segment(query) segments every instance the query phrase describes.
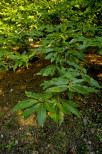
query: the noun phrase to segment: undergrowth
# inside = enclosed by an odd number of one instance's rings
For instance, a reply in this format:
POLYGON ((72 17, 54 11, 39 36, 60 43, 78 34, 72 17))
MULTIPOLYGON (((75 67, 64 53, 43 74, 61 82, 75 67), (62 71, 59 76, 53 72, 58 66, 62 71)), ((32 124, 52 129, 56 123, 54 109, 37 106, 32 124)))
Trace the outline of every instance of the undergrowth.
POLYGON ((20 102, 11 110, 16 111, 24 109, 22 114, 19 116, 24 116, 25 120, 36 111, 38 116, 38 121, 42 127, 48 115, 57 123, 61 124, 64 119, 64 115, 66 114, 70 115, 72 113, 76 115, 80 118, 82 116, 76 108, 80 106, 75 102, 74 97, 76 95, 82 95, 87 96, 91 93, 98 92, 98 89, 101 88, 97 81, 95 80, 87 74, 87 71, 84 66, 85 62, 84 58, 86 49, 92 47, 97 47, 99 54, 102 54, 102 26, 100 26, 102 22, 101 17, 102 7, 102 1, 93 0, 83 2, 83 0, 74 0, 68 1, 66 0, 55 2, 51 0, 49 1, 46 0, 33 2, 34 1, 16 1, 10 0, 10 3, 5 0, 0 2, 1 6, 0 7, 1 11, 0 12, 0 26, 1 24, 0 33, 1 36, 0 41, 0 63, 1 69, 5 68, 7 70, 12 67, 14 71, 19 67, 23 65, 27 67, 30 60, 35 56, 39 56, 43 53, 45 58, 51 61, 50 65, 40 71, 37 75, 47 76, 51 76, 53 78, 48 81, 44 81, 41 85, 44 91, 43 93, 37 93, 25 92, 27 97, 29 97, 29 99, 20 102), (40 46, 36 49, 30 47, 30 41, 28 40, 32 40, 33 44, 38 42, 40 46))

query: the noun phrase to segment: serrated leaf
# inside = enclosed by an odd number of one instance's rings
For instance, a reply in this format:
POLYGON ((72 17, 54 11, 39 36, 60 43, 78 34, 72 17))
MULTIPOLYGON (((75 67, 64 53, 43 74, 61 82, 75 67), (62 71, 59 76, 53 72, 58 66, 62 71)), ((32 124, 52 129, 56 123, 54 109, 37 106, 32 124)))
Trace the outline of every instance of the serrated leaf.
POLYGON ((48 81, 45 81, 40 85, 43 86, 44 90, 45 89, 51 86, 52 85, 58 85, 56 86, 62 85, 69 84, 67 83, 71 80, 64 78, 66 77, 61 77, 57 78, 54 78, 48 81))
POLYGON ((80 73, 78 72, 67 72, 63 75, 66 77, 71 80, 72 79, 75 77, 80 76, 80 73))
POLYGON ((53 51, 53 49, 51 48, 46 48, 48 49, 44 49, 40 52, 44 53, 48 53, 53 51))
POLYGON ((53 93, 47 92, 46 91, 43 95, 43 93, 41 94, 45 97, 44 98, 45 101, 51 99, 51 98, 53 95, 53 93))
POLYGON ((64 113, 60 111, 59 112, 59 124, 61 124, 63 122, 64 118, 64 113))
POLYGON ((32 98, 37 99, 38 100, 40 96, 41 98, 42 94, 40 93, 34 93, 25 91, 26 96, 32 98))
POLYGON ((55 58, 53 56, 51 59, 51 63, 55 61, 55 58))
POLYGON ((95 80, 89 76, 85 74, 81 77, 85 80, 83 81, 87 81, 91 86, 94 86, 98 88, 102 88, 101 87, 96 80, 95 80))
POLYGON ((71 86, 70 85, 69 89, 74 92, 77 92, 83 94, 87 94, 91 92, 96 92, 98 91, 94 88, 93 88, 86 86, 78 84, 75 84, 71 86))
POLYGON ((57 123, 58 123, 59 119, 58 115, 55 111, 55 113, 51 113, 49 116, 57 123))
POLYGON ((97 87, 97 88, 101 88, 101 87, 97 81, 92 78, 90 80, 91 85, 97 87))
POLYGON ((74 92, 70 91, 68 91, 68 95, 69 99, 72 99, 74 95, 74 92))
POLYGON ((42 88, 45 89, 52 85, 52 83, 48 81, 45 81, 40 85, 44 87, 42 88))
POLYGON ((74 84, 77 83, 81 83, 85 80, 81 79, 73 78, 72 81, 73 79, 72 83, 74 84))
POLYGON ((53 101, 49 100, 45 102, 46 107, 49 112, 55 112, 54 105, 55 104, 51 102, 53 101))
POLYGON ((18 103, 12 110, 13 111, 18 111, 25 108, 29 107, 37 103, 38 102, 33 99, 27 99, 29 100, 25 100, 18 103))
POLYGON ((50 53, 44 58, 47 59, 51 59, 54 55, 54 53, 50 53))
POLYGON ((68 110, 68 115, 70 111, 71 112, 76 115, 80 118, 81 117, 79 112, 80 111, 76 110, 77 109, 70 104, 72 103, 66 103, 66 100, 62 100, 63 105, 64 109, 65 107, 67 112, 68 110))
POLYGON ((14 73, 17 68, 19 64, 19 62, 16 62, 13 67, 13 68, 14 73))
POLYGON ((37 118, 38 116, 38 121, 42 128, 46 119, 46 106, 43 102, 42 105, 41 103, 39 108, 37 118))
POLYGON ((46 90, 47 91, 55 92, 59 92, 66 91, 68 87, 67 85, 61 85, 59 86, 53 87, 46 90))
MULTIPOLYGON (((79 65, 74 62, 68 62, 68 64, 82 71, 83 71, 83 67, 79 65)), ((84 69, 84 71, 85 71, 85 70, 84 69)))
POLYGON ((77 42, 77 38, 72 39, 69 43, 70 44, 76 43, 77 42))
POLYGON ((36 112, 40 104, 38 104, 34 105, 34 106, 29 108, 25 110, 24 111, 20 116, 26 116, 30 115, 35 112, 36 112))
POLYGON ((69 80, 70 79, 66 79, 65 77, 57 77, 59 78, 54 78, 51 80, 50 80, 53 86, 54 85, 63 85, 68 84, 69 80))
POLYGON ((68 100, 68 102, 66 99, 66 103, 67 103, 74 107, 79 107, 80 105, 72 101, 68 100))
POLYGON ((84 56, 85 56, 83 53, 77 52, 74 54, 79 58, 83 60, 84 60, 84 56))
POLYGON ((40 71, 41 72, 37 73, 37 75, 41 75, 46 76, 50 75, 53 76, 54 75, 56 70, 56 66, 54 65, 50 65, 48 66, 40 71))
POLYGON ((62 109, 64 114, 71 115, 71 111, 67 108, 66 107, 65 105, 62 105, 62 109))
POLYGON ((87 74, 83 74, 82 77, 84 80, 85 81, 90 82, 90 78, 87 74))

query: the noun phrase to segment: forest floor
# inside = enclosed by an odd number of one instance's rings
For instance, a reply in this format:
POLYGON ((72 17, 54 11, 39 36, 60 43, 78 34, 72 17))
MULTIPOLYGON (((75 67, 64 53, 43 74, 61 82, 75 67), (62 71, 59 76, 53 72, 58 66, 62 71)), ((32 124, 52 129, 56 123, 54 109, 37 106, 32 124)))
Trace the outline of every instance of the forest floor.
MULTIPOLYGON (((20 101, 27 98, 25 96, 25 91, 36 92, 41 92, 42 88, 38 85, 49 78, 46 77, 38 76, 35 74, 50 63, 41 59, 35 59, 35 61, 29 64, 28 69, 23 67, 14 72, 12 70, 8 71, 4 71, 0 73, 0 154, 101 154, 102 152, 102 111, 101 113, 102 105, 102 93, 101 89, 99 94, 92 94, 87 98, 83 98, 82 96, 78 96, 74 99, 80 104, 79 110, 82 114, 82 118, 80 119, 73 115, 69 116, 65 116, 65 120, 60 127, 49 118, 47 119, 43 128, 40 127, 37 121, 36 114, 31 116, 26 120, 24 122, 23 117, 19 117, 19 113, 12 112, 9 110, 20 101)), ((89 64, 88 70, 88 74, 90 75, 99 82, 102 87, 102 57, 91 53, 91 54, 86 56, 89 64)))

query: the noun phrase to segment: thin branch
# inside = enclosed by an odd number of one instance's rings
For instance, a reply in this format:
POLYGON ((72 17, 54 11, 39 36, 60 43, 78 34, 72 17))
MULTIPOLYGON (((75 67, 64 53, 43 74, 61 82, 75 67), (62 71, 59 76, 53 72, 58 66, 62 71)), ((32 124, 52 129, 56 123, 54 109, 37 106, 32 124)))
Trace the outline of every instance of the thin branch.
POLYGON ((16 34, 20 34, 26 27, 23 27, 25 28, 21 29, 21 31, 16 34))

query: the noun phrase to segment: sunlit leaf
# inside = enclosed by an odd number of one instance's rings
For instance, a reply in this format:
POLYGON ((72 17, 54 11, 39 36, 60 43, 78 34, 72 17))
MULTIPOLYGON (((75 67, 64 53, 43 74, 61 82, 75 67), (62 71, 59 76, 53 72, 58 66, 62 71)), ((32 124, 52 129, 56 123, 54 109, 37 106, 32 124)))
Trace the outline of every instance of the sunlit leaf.
POLYGON ((47 91, 55 92, 59 92, 66 91, 68 87, 66 86, 68 85, 61 85, 59 86, 53 87, 46 90, 47 91))

